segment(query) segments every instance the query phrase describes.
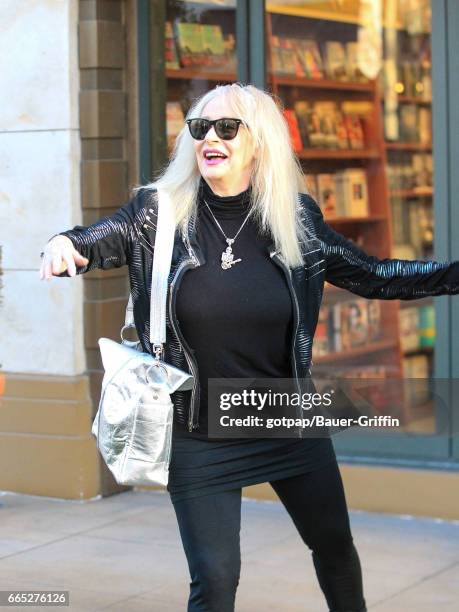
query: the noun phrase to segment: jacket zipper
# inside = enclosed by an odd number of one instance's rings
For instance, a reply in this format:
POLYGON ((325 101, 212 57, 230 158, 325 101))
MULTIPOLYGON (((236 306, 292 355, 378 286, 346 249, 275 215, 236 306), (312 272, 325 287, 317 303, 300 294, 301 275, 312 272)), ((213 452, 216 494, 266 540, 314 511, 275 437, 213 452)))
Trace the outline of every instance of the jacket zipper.
POLYGON ((193 428, 194 407, 199 397, 198 370, 197 365, 189 350, 189 347, 184 338, 179 328, 175 323, 175 300, 178 281, 185 270, 192 267, 196 267, 200 265, 199 261, 193 253, 190 258, 183 261, 179 266, 170 286, 169 299, 169 315, 171 326, 179 341, 191 372, 194 377, 194 382, 191 395, 190 408, 188 422, 188 431, 191 432, 193 428))
MULTIPOLYGON (((295 377, 295 384, 298 392, 301 396, 301 388, 298 379, 297 361, 296 360, 295 349, 297 334, 299 326, 299 306, 297 297, 291 279, 291 272, 290 268, 286 266, 282 260, 277 254, 278 250, 270 252, 270 256, 282 269, 286 278, 289 289, 294 301, 295 309, 295 316, 296 320, 295 329, 293 336, 291 354, 295 377)), ((302 431, 300 426, 298 430, 299 434, 298 437, 302 437, 301 431, 302 431)), ((302 418, 301 414, 297 412, 297 417, 302 418)))

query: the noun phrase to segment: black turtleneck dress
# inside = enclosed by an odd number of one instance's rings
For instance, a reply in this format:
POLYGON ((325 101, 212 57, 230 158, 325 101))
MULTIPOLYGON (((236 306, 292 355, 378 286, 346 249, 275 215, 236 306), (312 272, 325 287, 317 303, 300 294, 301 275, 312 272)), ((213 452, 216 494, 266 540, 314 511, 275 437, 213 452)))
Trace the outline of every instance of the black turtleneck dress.
POLYGON ((284 273, 269 257, 270 236, 261 235, 252 216, 247 220, 232 246, 234 258, 243 260, 226 270, 221 269, 221 255, 227 246, 225 238, 212 216, 210 209, 228 238, 234 238, 250 210, 250 188, 235 196, 222 197, 214 194, 205 180, 201 179, 196 230, 206 263, 185 273, 177 293, 177 318, 185 340, 194 351, 200 384, 199 428, 189 433, 185 426, 174 421, 173 437, 168 486, 172 501, 283 478, 317 469, 336 459, 331 438, 267 438, 219 439, 207 437, 207 416, 212 407, 208 405, 208 378, 292 378, 291 347, 293 328, 293 306, 284 273))

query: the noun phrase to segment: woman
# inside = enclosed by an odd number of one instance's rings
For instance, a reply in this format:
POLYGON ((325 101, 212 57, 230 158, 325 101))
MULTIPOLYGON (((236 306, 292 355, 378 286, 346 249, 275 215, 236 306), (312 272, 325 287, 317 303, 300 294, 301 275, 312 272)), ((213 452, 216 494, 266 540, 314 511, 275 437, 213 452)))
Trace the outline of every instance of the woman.
POLYGON ((154 252, 157 184, 168 191, 174 204, 177 228, 169 280, 169 300, 165 360, 195 375, 194 390, 174 393, 174 432, 168 489, 175 511, 191 577, 188 611, 233 612, 241 562, 239 542, 242 486, 269 481, 290 515, 303 541, 311 549, 314 568, 331 612, 362 612, 366 610, 359 557, 353 542, 342 481, 330 437, 225 439, 207 437, 207 383, 209 378, 294 378, 300 386, 310 377, 311 349, 325 280, 367 298, 404 299, 459 292, 458 262, 449 263, 382 260, 368 255, 325 224, 320 208, 303 190, 303 172, 291 146, 288 130, 280 109, 270 94, 249 85, 234 84, 216 87, 196 101, 178 138, 170 162, 155 182, 136 189, 134 197, 114 214, 89 227, 78 226, 51 239, 45 248, 40 274, 42 279, 80 274, 94 268, 108 269, 128 264, 136 325, 143 351, 153 352, 149 342, 149 283, 154 252))

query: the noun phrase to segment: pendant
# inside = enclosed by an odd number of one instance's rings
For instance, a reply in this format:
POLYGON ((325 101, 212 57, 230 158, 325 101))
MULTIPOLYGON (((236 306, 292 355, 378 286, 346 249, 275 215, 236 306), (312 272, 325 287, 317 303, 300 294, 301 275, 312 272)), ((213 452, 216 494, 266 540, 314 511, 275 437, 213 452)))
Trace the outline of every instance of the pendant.
POLYGON ((228 246, 221 256, 221 265, 222 269, 226 270, 231 268, 231 266, 241 261, 241 258, 234 260, 234 254, 233 256, 231 245, 234 241, 233 239, 227 239, 228 246))

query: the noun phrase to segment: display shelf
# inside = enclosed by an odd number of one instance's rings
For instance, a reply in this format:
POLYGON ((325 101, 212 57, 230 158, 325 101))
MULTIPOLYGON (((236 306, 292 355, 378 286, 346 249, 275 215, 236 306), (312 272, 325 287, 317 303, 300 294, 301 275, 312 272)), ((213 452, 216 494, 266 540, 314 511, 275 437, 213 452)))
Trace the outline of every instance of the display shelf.
POLYGON ((434 349, 434 347, 430 346, 425 346, 423 347, 418 347, 411 349, 402 349, 403 351, 404 356, 408 356, 420 354, 424 354, 433 355, 434 349))
POLYGON ((351 360, 372 353, 398 349, 397 348, 398 344, 394 339, 389 338, 375 342, 369 343, 362 346, 352 348, 338 352, 332 352, 327 354, 314 357, 314 364, 325 364, 331 362, 351 360))
POLYGON ((387 216, 381 215, 374 215, 370 216, 353 217, 351 216, 345 217, 340 217, 330 218, 324 217, 326 222, 330 224, 342 225, 356 223, 374 223, 387 222, 387 216))
POLYGON ((284 75, 280 75, 269 73, 268 77, 271 82, 274 77, 278 86, 289 86, 304 89, 334 90, 338 91, 355 92, 366 92, 370 94, 374 91, 375 85, 373 81, 366 82, 348 81, 341 81, 326 79, 313 79, 284 75))
POLYGON ((421 187, 419 188, 410 189, 404 190, 390 190, 390 197, 396 197, 409 199, 423 197, 433 197, 433 187, 421 187))
POLYGON ((237 79, 237 75, 234 73, 224 73, 199 70, 182 68, 181 70, 166 69, 166 78, 170 79, 191 80, 221 81, 232 82, 237 79))
POLYGON ((307 160, 354 160, 377 159, 381 156, 377 149, 357 149, 353 150, 349 149, 345 150, 335 149, 315 149, 305 149, 297 154, 300 159, 307 160))
POLYGON ((424 99, 420 97, 415 96, 411 96, 399 94, 398 97, 398 102, 401 103, 417 104, 422 105, 431 106, 432 104, 432 100, 430 99, 424 99))
MULTIPOLYGON (((364 21, 360 16, 358 6, 355 2, 348 3, 348 6, 344 6, 342 1, 339 3, 335 2, 334 10, 328 6, 323 6, 326 4, 330 5, 330 2, 326 3, 309 2, 310 6, 295 4, 289 5, 285 3, 281 4, 268 2, 265 9, 270 13, 276 15, 296 17, 333 22, 341 24, 347 24, 355 26, 360 26, 364 25, 364 21), (322 5, 315 7, 311 4, 322 5)), ((402 22, 398 18, 395 22, 390 23, 383 18, 382 26, 386 29, 391 28, 403 32, 407 31, 402 22)), ((425 35, 431 35, 430 30, 424 30, 419 33, 425 35)))
POLYGON ((427 142, 427 144, 416 142, 396 142, 386 141, 385 146, 387 150, 397 151, 418 152, 432 152, 432 144, 427 142))
POLYGON ((347 12, 332 10, 324 8, 317 8, 305 6, 272 3, 268 2, 266 5, 267 12, 272 14, 321 20, 358 25, 362 24, 357 12, 353 10, 347 12))
MULTIPOLYGON (((274 56, 273 45, 268 45, 267 78, 271 89, 282 101, 286 109, 295 110, 295 102, 304 100, 307 105, 323 102, 335 103, 338 109, 345 101, 370 103, 371 107, 364 119, 365 146, 361 149, 306 148, 296 153, 307 174, 330 174, 356 168, 365 170, 368 190, 368 216, 327 216, 320 185, 316 186, 316 196, 327 224, 370 254, 382 259, 389 258, 393 241, 391 199, 386 172, 390 151, 430 152, 432 146, 420 143, 386 143, 384 137, 383 98, 379 79, 366 82, 347 80, 315 79, 273 72, 272 67, 279 65, 279 56, 274 56)), ((404 355, 400 343, 399 301, 395 300, 380 308, 380 339, 337 352, 313 356, 313 364, 328 368, 343 367, 348 362, 357 368, 377 364, 389 369, 393 366, 401 376, 404 355)), ((358 28, 351 28, 360 24, 358 16, 335 10, 324 11, 311 6, 283 6, 273 3, 267 3, 266 29, 268 40, 274 37, 301 37, 300 18, 317 19, 336 23, 336 30, 331 23, 322 24, 323 37, 310 35, 313 26, 307 26, 308 33, 304 38, 313 38, 321 50, 327 40, 337 40, 345 43, 356 40, 358 28), (290 30, 288 20, 290 16, 292 23, 290 30)), ((325 283, 322 308, 360 299, 360 297, 344 289, 325 283)), ((392 195, 432 196, 432 189, 393 191, 392 195)), ((398 100, 400 104, 413 102, 427 107, 431 101, 415 97, 399 95, 398 100)), ((323 71, 327 74, 325 60, 323 56, 323 71)), ((410 419, 409 409, 404 418, 410 419)))

